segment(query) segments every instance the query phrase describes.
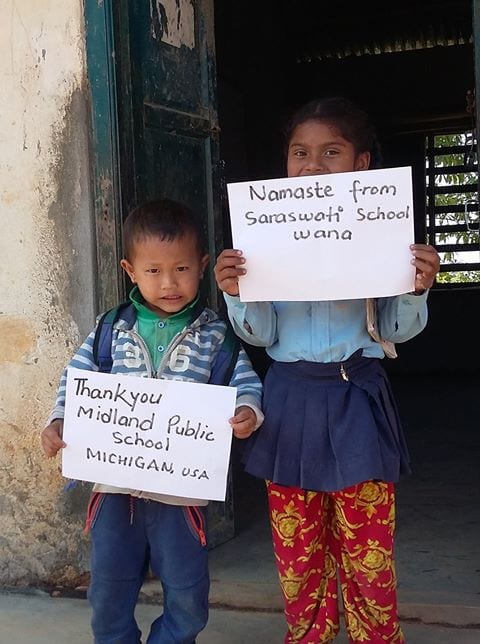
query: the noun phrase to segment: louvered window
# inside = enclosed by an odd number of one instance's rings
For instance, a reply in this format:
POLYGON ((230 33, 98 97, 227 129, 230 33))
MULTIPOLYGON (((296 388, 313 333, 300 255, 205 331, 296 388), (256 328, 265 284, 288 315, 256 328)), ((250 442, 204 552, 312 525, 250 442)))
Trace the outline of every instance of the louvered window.
POLYGON ((471 132, 456 133, 436 135, 428 135, 426 139, 426 222, 428 242, 437 248, 441 259, 441 271, 437 280, 438 285, 459 284, 474 286, 480 284, 479 206, 478 193, 478 166, 476 154, 476 143, 471 132))

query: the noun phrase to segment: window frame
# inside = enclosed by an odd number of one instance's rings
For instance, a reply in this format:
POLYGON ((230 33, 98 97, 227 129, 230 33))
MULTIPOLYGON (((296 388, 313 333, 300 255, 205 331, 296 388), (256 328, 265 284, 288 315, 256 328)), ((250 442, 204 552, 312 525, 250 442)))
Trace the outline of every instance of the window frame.
MULTIPOLYGON (((465 127, 452 128, 447 130, 440 128, 436 131, 429 131, 424 134, 425 148, 425 178, 424 182, 425 190, 425 231, 427 242, 436 247, 439 253, 446 252, 457 252, 480 251, 480 236, 477 242, 467 243, 459 241, 455 243, 447 242, 439 244, 437 240, 437 234, 444 232, 476 232, 479 237, 478 222, 468 223, 466 218, 461 222, 461 213, 479 212, 480 208, 479 189, 479 168, 478 163, 471 167, 465 163, 448 166, 435 166, 435 157, 451 154, 465 154, 472 151, 476 152, 477 143, 466 142, 462 145, 440 146, 436 145, 436 137, 471 133, 471 128, 465 127), (472 183, 438 185, 435 178, 439 176, 453 175, 459 173, 477 174, 476 181, 472 183), (475 201, 471 203, 466 202, 447 206, 436 204, 436 196, 442 194, 475 195, 475 201), (455 224, 446 224, 438 223, 437 216, 449 212, 459 214, 459 222, 455 224), (470 225, 475 226, 471 230, 470 225)), ((477 262, 441 263, 441 273, 458 273, 464 271, 480 271, 480 255, 477 262)), ((435 289, 470 288, 480 288, 480 275, 476 281, 446 282, 436 282, 435 289)))

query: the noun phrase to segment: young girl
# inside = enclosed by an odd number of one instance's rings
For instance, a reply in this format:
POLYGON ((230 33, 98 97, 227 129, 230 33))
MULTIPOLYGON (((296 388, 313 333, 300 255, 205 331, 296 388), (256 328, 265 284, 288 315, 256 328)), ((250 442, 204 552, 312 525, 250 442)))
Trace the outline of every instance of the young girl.
MULTIPOLYGON (((223 250, 214 269, 219 288, 224 292, 230 318, 239 337, 252 345, 263 346, 274 361, 267 374, 264 392, 265 424, 253 438, 245 460, 247 472, 266 479, 275 557, 284 597, 288 631, 284 642, 318 643, 332 642, 338 633, 337 572, 338 567, 349 642, 400 643, 405 641, 398 621, 393 546, 394 524, 394 484, 409 467, 408 454, 388 380, 379 361, 391 347, 388 342, 404 342, 421 332, 427 321, 426 295, 439 269, 439 256, 433 247, 414 243, 411 247, 412 263, 416 268, 415 291, 401 296, 381 298, 375 302, 378 335, 369 336, 366 311, 373 301, 360 300, 336 301, 240 303, 237 279, 246 273, 247 260, 239 250, 223 250)), ((333 98, 309 102, 294 115, 288 131, 287 171, 288 177, 366 170, 377 165, 377 139, 366 114, 345 99, 333 98)))

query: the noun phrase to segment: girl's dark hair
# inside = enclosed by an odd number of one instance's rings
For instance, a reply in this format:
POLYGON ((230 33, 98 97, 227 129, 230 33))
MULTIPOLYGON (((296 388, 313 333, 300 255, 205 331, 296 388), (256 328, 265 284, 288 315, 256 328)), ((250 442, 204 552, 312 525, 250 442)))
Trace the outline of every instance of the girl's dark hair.
POLYGON ((125 258, 131 259, 133 255, 133 248, 135 243, 150 237, 157 237, 162 240, 171 241, 191 234, 195 237, 200 254, 204 254, 206 246, 204 233, 202 227, 192 211, 184 204, 165 198, 161 198, 144 203, 138 206, 131 211, 123 223, 123 250, 125 258))
POLYGON ((370 169, 377 168, 381 166, 381 151, 375 129, 368 115, 355 104, 345 97, 329 97, 321 99, 312 100, 297 110, 291 118, 287 126, 285 135, 287 147, 296 127, 308 121, 316 121, 323 122, 335 128, 343 138, 353 144, 357 154, 368 151, 371 156, 370 169))

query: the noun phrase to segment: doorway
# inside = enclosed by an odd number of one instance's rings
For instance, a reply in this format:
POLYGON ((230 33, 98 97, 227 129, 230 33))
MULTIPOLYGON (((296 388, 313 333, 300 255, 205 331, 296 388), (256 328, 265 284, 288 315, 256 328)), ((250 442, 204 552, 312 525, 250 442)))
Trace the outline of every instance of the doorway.
MULTIPOLYGON (((428 230, 426 141, 430 135, 472 131, 475 119, 468 102, 480 76, 473 45, 472 13, 479 15, 480 0, 407 0, 391 3, 375 1, 342 9, 341 4, 299 0, 267 0, 236 3, 207 0, 145 0, 139 3, 86 1, 89 54, 93 95, 97 235, 99 248, 99 309, 111 307, 124 288, 119 276, 113 289, 121 222, 131 205, 160 193, 181 199, 204 212, 212 256, 230 244, 225 187, 226 182, 283 176, 283 128, 290 112, 309 99, 324 95, 346 95, 367 110, 376 122, 383 145, 385 166, 413 165, 417 240, 423 240, 428 230)), ((429 298, 430 322, 423 334, 399 348, 400 358, 387 364, 397 395, 412 453, 415 475, 398 490, 398 551, 400 590, 405 577, 408 593, 430 593, 432 585, 452 588, 463 601, 475 605, 480 595, 479 564, 476 545, 479 534, 477 438, 474 402, 478 396, 480 349, 477 339, 478 280, 468 284, 456 283, 433 289, 429 298)), ((233 453, 234 499, 219 513, 221 540, 234 536, 232 514, 235 518, 237 540, 250 535, 264 544, 253 556, 250 569, 263 565, 269 540, 263 483, 242 475, 240 445, 233 453)), ((258 371, 263 374, 269 364, 263 352, 250 350, 258 371)), ((211 283, 209 295, 212 306, 221 304, 211 283)), ((478 200, 465 209, 478 214, 478 200)), ((466 239, 478 245, 478 231, 466 239)), ((468 223, 456 222, 462 235, 468 223)))
MULTIPOLYGON (((349 4, 347 14, 335 3, 283 0, 267 0, 261 3, 215 3, 215 32, 221 160, 224 183, 284 176, 283 131, 289 114, 306 101, 321 96, 344 95, 361 105, 374 119, 381 139, 385 167, 408 165, 413 167, 416 240, 423 243, 433 222, 429 212, 427 142, 437 137, 473 132, 476 124, 471 100, 475 85, 472 4, 470 0, 349 4)), ((429 297, 430 321, 424 333, 399 348, 400 359, 386 363, 397 397, 410 448, 415 474, 397 488, 398 518, 397 561, 401 601, 480 605, 480 559, 475 545, 480 535, 480 515, 476 501, 480 492, 477 427, 474 402, 479 383, 478 304, 479 287, 478 190, 477 160, 457 171, 468 172, 473 185, 465 189, 475 225, 470 234, 459 205, 454 223, 467 256, 472 281, 444 283, 434 288, 429 297)), ((263 484, 240 473, 241 445, 236 444, 234 471, 237 535, 259 535, 268 540, 263 484)), ((251 358, 262 375, 268 366, 268 359, 260 349, 250 349, 251 358)), ((465 163, 468 145, 461 149, 456 139, 455 164, 465 163)), ((439 228, 430 243, 454 244, 439 228)), ((224 245, 231 245, 224 202, 224 245)))

